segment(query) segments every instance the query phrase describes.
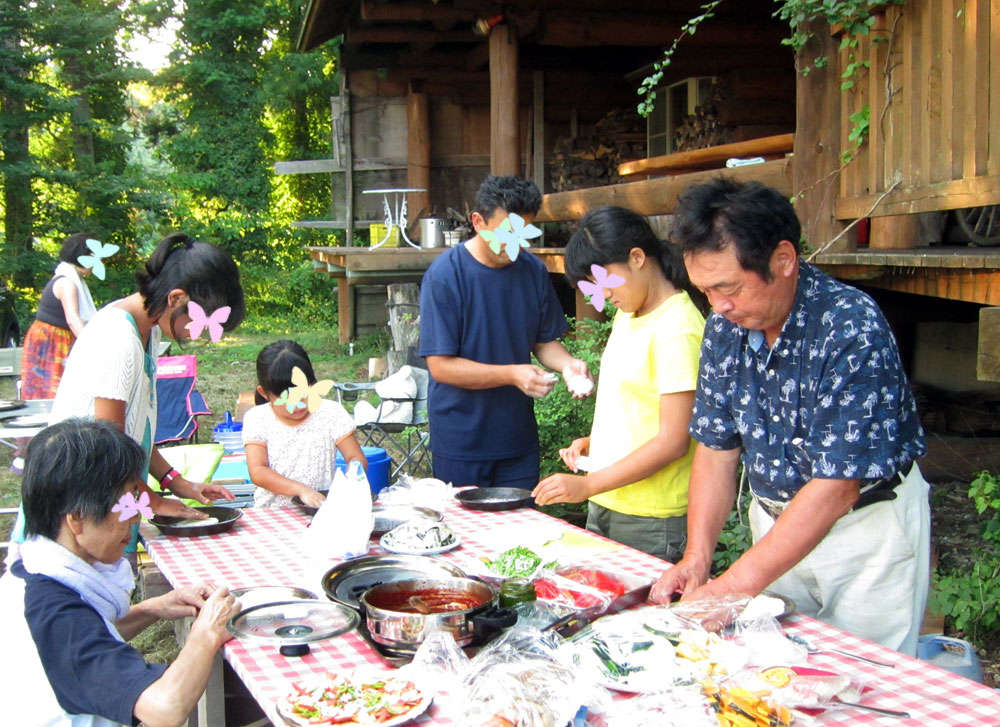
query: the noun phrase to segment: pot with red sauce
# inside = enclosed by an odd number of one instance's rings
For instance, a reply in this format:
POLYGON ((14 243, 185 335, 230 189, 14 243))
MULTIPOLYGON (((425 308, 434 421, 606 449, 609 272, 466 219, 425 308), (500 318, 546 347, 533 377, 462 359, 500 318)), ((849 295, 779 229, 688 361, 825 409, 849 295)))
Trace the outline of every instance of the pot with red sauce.
POLYGON ((418 646, 433 631, 446 631, 451 633, 459 646, 465 646, 474 640, 476 619, 495 609, 498 592, 494 586, 477 580, 464 578, 402 580, 377 585, 367 590, 361 598, 367 628, 373 640, 377 643, 396 648, 412 648, 418 646))

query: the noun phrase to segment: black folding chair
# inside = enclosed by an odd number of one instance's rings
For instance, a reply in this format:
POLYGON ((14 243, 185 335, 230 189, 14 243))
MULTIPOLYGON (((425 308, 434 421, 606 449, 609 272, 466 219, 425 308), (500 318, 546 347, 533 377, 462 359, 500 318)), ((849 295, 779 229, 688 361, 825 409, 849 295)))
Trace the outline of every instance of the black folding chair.
POLYGON ((380 382, 342 382, 334 384, 339 402, 356 402, 365 396, 378 396, 374 420, 357 426, 359 443, 363 446, 381 447, 386 450, 393 463, 389 480, 394 481, 401 472, 430 476, 431 470, 426 411, 427 371, 415 368, 418 390, 416 397, 383 397, 378 395, 376 388, 380 382), (395 411, 395 405, 410 405, 410 414, 401 421, 383 421, 388 411, 395 411))

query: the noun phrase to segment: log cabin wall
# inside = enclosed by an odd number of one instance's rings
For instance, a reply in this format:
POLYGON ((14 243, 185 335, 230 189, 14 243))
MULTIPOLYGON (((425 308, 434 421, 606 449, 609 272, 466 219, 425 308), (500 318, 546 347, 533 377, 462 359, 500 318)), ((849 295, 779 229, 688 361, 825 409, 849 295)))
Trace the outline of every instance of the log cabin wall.
POLYGON ((862 39, 853 59, 846 50, 839 53, 838 68, 841 73, 852 60, 866 60, 871 67, 860 75, 857 86, 844 94, 840 114, 840 149, 849 150, 850 116, 868 105, 870 122, 869 142, 842 172, 835 216, 843 220, 864 216, 882 216, 962 208, 1000 203, 1000 84, 1000 17, 995 0, 907 0, 906 4, 889 6, 878 16, 874 33, 862 39))

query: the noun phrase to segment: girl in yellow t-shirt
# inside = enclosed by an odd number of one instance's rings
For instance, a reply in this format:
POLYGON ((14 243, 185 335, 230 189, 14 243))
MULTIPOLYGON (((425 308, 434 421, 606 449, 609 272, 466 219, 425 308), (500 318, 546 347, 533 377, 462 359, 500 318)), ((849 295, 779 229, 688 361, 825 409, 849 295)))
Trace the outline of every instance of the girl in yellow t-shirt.
POLYGON ((618 309, 601 363, 594 420, 590 436, 578 438, 559 454, 573 474, 555 474, 541 481, 533 491, 537 504, 589 501, 587 529, 674 563, 680 559, 685 548, 688 484, 694 447, 687 430, 693 405, 704 319, 684 289, 688 284, 682 258, 671 243, 660 241, 643 217, 620 207, 603 207, 587 213, 565 250, 565 273, 573 284, 586 280, 599 306, 607 298, 618 309))

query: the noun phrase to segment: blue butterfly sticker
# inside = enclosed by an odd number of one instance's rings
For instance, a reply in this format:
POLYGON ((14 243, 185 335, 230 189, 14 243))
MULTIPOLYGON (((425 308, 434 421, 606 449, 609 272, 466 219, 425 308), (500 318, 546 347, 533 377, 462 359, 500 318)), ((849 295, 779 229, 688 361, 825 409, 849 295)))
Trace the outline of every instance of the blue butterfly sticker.
POLYGON ((95 239, 86 239, 86 245, 94 255, 82 255, 78 257, 78 262, 81 267, 92 269, 94 275, 101 280, 105 280, 105 274, 106 270, 102 259, 108 258, 114 254, 119 250, 119 246, 112 244, 103 244, 99 241, 95 239))
POLYGON ((516 260, 522 247, 526 248, 530 246, 528 240, 542 236, 542 230, 530 224, 526 224, 524 219, 516 213, 511 213, 493 231, 487 230, 482 230, 478 233, 489 245, 490 249, 498 255, 503 248, 511 262, 516 260))

